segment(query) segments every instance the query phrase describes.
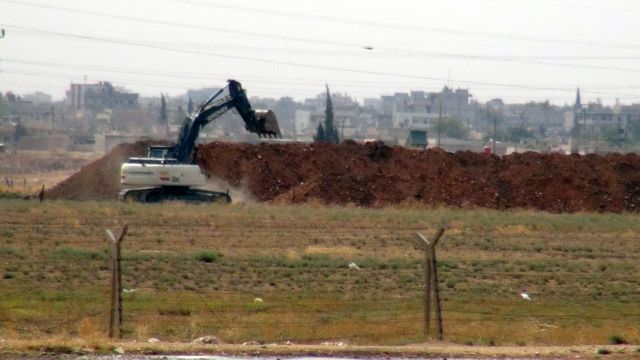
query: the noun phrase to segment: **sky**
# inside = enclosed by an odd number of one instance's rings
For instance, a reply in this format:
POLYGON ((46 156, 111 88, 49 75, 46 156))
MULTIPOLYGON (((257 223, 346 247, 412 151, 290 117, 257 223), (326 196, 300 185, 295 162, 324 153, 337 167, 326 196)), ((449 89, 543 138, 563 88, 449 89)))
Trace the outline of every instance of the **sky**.
POLYGON ((298 101, 322 93, 326 83, 333 92, 347 94, 358 100, 414 90, 439 91, 444 86, 469 89, 473 100, 483 102, 497 97, 511 103, 548 100, 555 105, 573 104, 578 86, 584 102, 592 101, 632 103, 640 101, 640 2, 623 0, 455 0, 441 1, 419 0, 158 0, 0 0, 0 26, 6 33, 0 40, 0 91, 26 94, 41 91, 60 101, 71 83, 108 81, 144 96, 181 95, 188 89, 223 86, 226 80, 231 78, 241 81, 249 96, 272 97, 291 96, 298 101))

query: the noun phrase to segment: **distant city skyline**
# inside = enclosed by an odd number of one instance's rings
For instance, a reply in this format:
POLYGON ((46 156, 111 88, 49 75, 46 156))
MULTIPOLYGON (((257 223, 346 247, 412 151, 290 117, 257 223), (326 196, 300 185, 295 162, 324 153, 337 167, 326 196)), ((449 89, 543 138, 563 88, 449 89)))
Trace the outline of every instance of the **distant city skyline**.
POLYGON ((53 3, 37 0, 0 0, 0 28, 5 29, 5 37, 0 39, 0 90, 23 94, 41 91, 60 101, 71 83, 108 81, 144 96, 159 96, 160 91, 174 97, 191 89, 222 86, 229 77, 242 81, 250 96, 279 98, 287 95, 298 101, 321 94, 327 82, 332 91, 350 95, 361 103, 365 99, 414 90, 438 92, 446 85, 469 90, 473 99, 484 102, 497 97, 511 103, 548 100, 555 105, 573 104, 576 88, 580 87, 584 103, 601 99, 606 104, 640 102, 640 68, 637 55, 640 45, 633 36, 640 28, 637 20, 640 4, 632 1, 561 1, 453 0, 449 2, 415 1, 246 1, 167 0, 127 2, 123 0, 99 1, 60 0, 53 3))

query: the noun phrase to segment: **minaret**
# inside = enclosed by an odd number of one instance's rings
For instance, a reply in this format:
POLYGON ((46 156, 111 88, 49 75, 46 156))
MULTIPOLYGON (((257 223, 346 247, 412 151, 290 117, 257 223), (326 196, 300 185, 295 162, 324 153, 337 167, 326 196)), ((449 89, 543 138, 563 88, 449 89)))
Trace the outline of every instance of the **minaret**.
POLYGON ((580 112, 582 108, 580 96, 580 91, 578 87, 577 89, 576 98, 574 106, 573 115, 573 127, 571 133, 571 137, 569 146, 571 154, 579 154, 578 144, 578 140, 581 134, 581 130, 579 127, 579 121, 578 117, 580 112))

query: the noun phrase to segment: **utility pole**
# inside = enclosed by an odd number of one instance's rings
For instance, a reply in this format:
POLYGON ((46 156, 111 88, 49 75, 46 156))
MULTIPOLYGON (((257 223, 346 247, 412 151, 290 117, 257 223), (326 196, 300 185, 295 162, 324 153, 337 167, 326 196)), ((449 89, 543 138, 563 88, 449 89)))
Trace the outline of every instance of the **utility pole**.
POLYGON ((17 154, 18 143, 20 134, 19 133, 19 129, 21 129, 22 128, 21 119, 19 115, 17 117, 16 125, 14 126, 13 143, 13 154, 17 154))
POLYGON ((586 150, 588 138, 587 121, 586 110, 583 109, 583 126, 581 130, 581 136, 583 140, 583 150, 586 155, 586 150))
POLYGON ((623 137, 624 145, 624 153, 625 155, 628 151, 628 123, 629 119, 627 116, 624 127, 624 139, 623 137))
MULTIPOLYGON (((5 37, 5 30, 4 28, 0 28, 0 39, 5 37)), ((2 114, 2 110, 0 107, 0 117, 2 114)), ((1 91, 0 93, 0 98, 1 96, 1 91)))
POLYGON ((437 131, 437 136, 436 147, 440 148, 441 144, 440 140, 441 136, 441 132, 442 112, 442 102, 440 99, 439 106, 439 113, 437 131))
POLYGON ((497 124, 497 116, 494 114, 492 114, 493 120, 493 128, 492 147, 492 154, 496 154, 496 142, 497 124))

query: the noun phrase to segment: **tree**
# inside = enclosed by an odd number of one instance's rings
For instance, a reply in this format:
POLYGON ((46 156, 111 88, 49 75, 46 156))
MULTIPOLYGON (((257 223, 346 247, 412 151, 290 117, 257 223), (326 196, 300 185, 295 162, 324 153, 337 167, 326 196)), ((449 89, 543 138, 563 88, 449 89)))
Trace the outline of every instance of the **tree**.
POLYGON ((179 105, 177 110, 176 123, 180 124, 181 123, 184 121, 185 115, 183 107, 180 105, 179 105))
POLYGON ((640 121, 635 121, 627 120, 627 126, 626 124, 628 135, 628 140, 632 142, 640 141, 640 121))
POLYGON ((192 113, 194 109, 194 105, 192 100, 191 97, 189 97, 188 102, 188 107, 187 111, 189 115, 190 114, 192 113))
POLYGON ((455 118, 449 117, 440 120, 438 125, 440 130, 440 134, 451 138, 462 139, 466 139, 468 134, 468 129, 466 125, 461 121, 455 118))
POLYGON ((625 136, 624 129, 620 128, 616 126, 607 126, 602 129, 603 139, 613 146, 621 146, 624 144, 625 136))
POLYGON ((161 106, 160 110, 159 123, 162 124, 168 124, 167 107, 165 98, 163 94, 161 94, 161 106))
POLYGON ((507 129, 506 136, 508 138, 504 139, 516 143, 521 141, 522 140, 535 138, 534 137, 528 130, 521 126, 517 126, 519 127, 510 127, 507 129))
POLYGON ((325 115, 324 134, 324 142, 332 143, 336 145, 339 141, 338 133, 334 123, 334 115, 332 102, 330 92, 327 84, 326 87, 326 91, 327 91, 325 115))
POLYGON ((22 123, 20 118, 18 116, 17 122, 15 126, 15 134, 14 134, 16 143, 21 138, 25 136, 28 135, 28 130, 22 123))
POLYGON ((314 141, 317 142, 325 142, 325 132, 321 122, 319 122, 318 125, 316 136, 314 136, 314 141))

